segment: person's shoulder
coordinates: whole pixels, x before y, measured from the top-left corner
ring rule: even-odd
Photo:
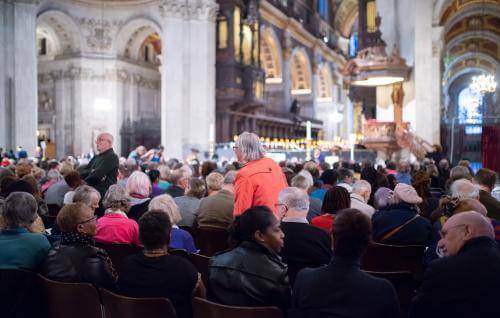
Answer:
[[[24,241],[27,241],[34,245],[38,245],[48,247],[50,247],[50,244],[47,238],[44,234],[38,233],[33,233],[27,232],[29,233],[24,233],[22,236]]]

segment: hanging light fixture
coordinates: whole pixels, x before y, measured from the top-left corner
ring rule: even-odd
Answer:
[[[476,76],[472,77],[472,81],[469,87],[470,89],[478,92],[482,95],[495,92],[497,87],[497,83],[494,76],[490,74],[483,74]],[[485,2],[483,2],[482,13],[480,28],[483,28],[485,21],[485,15],[484,11],[485,7]],[[476,55],[479,50],[480,42],[478,41],[476,48]]]
[[[481,93],[481,95],[484,95],[488,93],[492,93],[496,91],[497,85],[497,83],[494,76],[490,74],[483,74],[479,75],[472,78],[472,81],[469,87],[473,90]]]

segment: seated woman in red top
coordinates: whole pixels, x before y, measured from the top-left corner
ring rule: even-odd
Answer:
[[[332,231],[332,227],[335,215],[339,211],[345,209],[350,208],[350,196],[348,191],[344,187],[338,186],[334,186],[326,192],[322,205],[321,212],[322,210],[323,215],[315,217],[311,221],[311,225],[315,226],[319,228],[323,229],[329,233]]]
[[[105,212],[104,216],[98,219],[96,234],[94,238],[96,242],[107,243],[141,245],[139,238],[139,228],[136,221],[128,218],[127,213],[129,211],[130,205],[128,200],[129,198],[127,190],[121,186],[116,184],[111,186],[110,186],[104,197],[103,202]]]

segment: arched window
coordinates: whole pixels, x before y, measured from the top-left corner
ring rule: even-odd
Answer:
[[[482,115],[483,98],[479,92],[466,87],[459,92],[458,99],[458,119],[460,124],[482,124],[482,120],[483,114]]]
[[[319,9],[317,9],[320,15],[324,20],[328,21],[329,19],[328,0],[320,0],[317,2],[318,8]]]
[[[358,34],[357,32],[353,32],[350,38],[349,43],[349,56],[351,57],[355,57],[357,53],[358,47]]]

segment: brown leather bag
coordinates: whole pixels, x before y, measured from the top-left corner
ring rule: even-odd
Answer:
[[[384,243],[386,241],[391,237],[398,232],[404,227],[409,224],[413,221],[419,217],[419,216],[417,213],[415,216],[401,225],[395,228],[384,235],[380,241],[380,243]]]

